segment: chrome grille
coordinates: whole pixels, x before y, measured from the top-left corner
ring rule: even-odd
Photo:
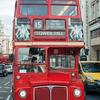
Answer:
[[[32,90],[35,90],[33,91],[34,95],[33,93],[34,99],[32,100],[41,100],[42,97],[42,100],[68,100],[67,96],[68,98],[68,91],[67,93],[68,90],[66,86],[57,86],[49,85],[47,86],[40,86],[36,87]]]

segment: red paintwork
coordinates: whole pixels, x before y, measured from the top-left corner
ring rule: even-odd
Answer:
[[[54,89],[53,87],[52,94],[52,100],[67,100],[67,96],[68,98],[67,93],[67,88],[63,87],[55,87]]]
[[[14,70],[13,77],[14,83],[13,88],[14,100],[46,100],[50,100],[50,90],[49,87],[53,89],[51,91],[52,100],[84,100],[84,88],[83,84],[81,80],[79,80],[78,71],[78,61],[79,51],[83,46],[84,45],[77,46],[71,45],[66,46],[59,45],[59,46],[55,44],[56,45],[40,45],[42,46],[37,45],[36,47],[42,47],[46,49],[46,73],[26,73],[22,74],[18,72],[18,48],[30,47],[27,45],[23,46],[23,45],[18,45],[18,46],[14,43],[19,42],[19,43],[22,42],[26,43],[35,42],[56,42],[70,42],[69,38],[68,29],[68,18],[81,18],[80,11],[79,0],[75,0],[78,8],[78,15],[69,17],[70,16],[51,16],[50,13],[50,1],[52,0],[46,0],[48,4],[47,3],[48,9],[48,14],[45,16],[22,16],[20,13],[20,6],[21,0],[17,0],[18,2],[16,3],[15,10],[15,18],[30,18],[31,22],[30,23],[31,27],[30,32],[30,40],[28,41],[16,41],[15,36],[15,20],[14,18],[13,36],[13,48],[15,57],[14,62]],[[42,20],[49,19],[65,19],[67,24],[66,25],[66,37],[58,38],[57,40],[57,37],[42,37],[42,40],[39,36],[37,37],[33,36],[34,28],[33,30],[32,23],[33,19],[44,19]],[[68,49],[72,49],[75,50],[75,59],[76,57],[75,64],[75,68],[71,69],[69,69],[63,72],[57,71],[50,71],[49,68],[49,58],[50,54],[53,54],[52,51],[53,53],[52,49],[47,49],[51,47],[59,48],[60,50],[59,54],[63,54],[64,51],[63,48],[66,47],[68,51]],[[77,88],[79,88],[82,92],[81,96],[79,97],[75,97],[73,94],[73,90]],[[27,97],[23,99],[20,98],[19,95],[19,91],[25,89],[27,92]],[[21,77],[21,79],[17,80],[16,77],[18,75],[22,76]],[[73,76],[72,78],[71,74],[73,71],[75,74],[74,78]],[[67,0],[70,1],[74,1],[72,0]],[[81,41],[76,41],[79,42],[83,42]],[[42,88],[38,87],[41,86]],[[63,86],[60,88],[58,87]],[[74,42],[76,42],[75,40]],[[33,44],[32,46],[34,46]],[[53,88],[51,87],[55,87]]]
[[[43,89],[39,88],[36,88],[35,91],[35,100],[42,100],[40,99],[47,100],[51,100],[49,99],[50,97],[49,93],[50,95],[50,93],[48,88],[46,87],[41,88]]]

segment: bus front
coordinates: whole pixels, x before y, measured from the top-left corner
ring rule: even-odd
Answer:
[[[14,100],[68,100],[84,100],[84,87],[82,82],[79,78],[78,71],[78,61],[79,51],[84,45],[83,41],[82,24],[80,14],[79,0],[17,0],[15,7],[15,12],[13,37],[13,45],[14,55],[15,57],[13,65],[14,69],[14,73],[13,75],[14,79],[13,92]]]

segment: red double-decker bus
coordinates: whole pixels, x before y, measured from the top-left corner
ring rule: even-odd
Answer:
[[[79,78],[78,72],[78,68],[79,52],[82,47],[84,47],[81,16],[79,0],[17,0],[15,7],[15,14],[13,26],[13,43],[14,57],[13,70],[14,68],[13,79],[14,83],[13,88],[13,94],[14,100],[84,100],[84,87],[82,82]]]

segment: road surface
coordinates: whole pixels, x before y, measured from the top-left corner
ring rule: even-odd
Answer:
[[[12,78],[12,74],[9,75],[5,77],[1,77],[0,75],[0,100],[12,100],[12,86],[13,82]],[[86,100],[100,100],[100,93],[92,92],[90,94],[89,92],[86,96]]]

